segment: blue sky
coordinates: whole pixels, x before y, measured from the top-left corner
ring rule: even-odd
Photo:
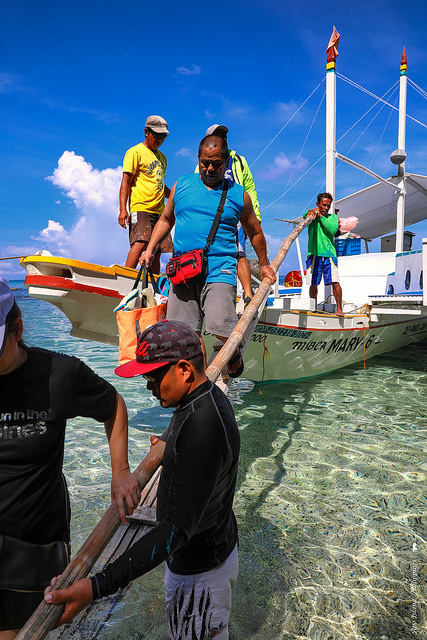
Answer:
[[[18,0],[0,5],[0,105],[1,211],[0,257],[33,253],[39,249],[103,264],[123,263],[128,250],[127,233],[117,224],[119,183],[124,152],[142,139],[146,115],[159,114],[167,119],[172,136],[161,146],[168,159],[167,185],[171,186],[179,176],[194,171],[198,144],[208,126],[216,122],[229,126],[229,144],[252,164],[271,255],[291,229],[273,218],[294,218],[312,204],[324,181],[324,159],[303,178],[302,176],[324,153],[324,129],[325,51],[334,24],[341,35],[337,71],[380,97],[398,81],[401,52],[406,45],[409,76],[417,85],[427,90],[426,4],[420,0],[404,3],[395,0],[330,3],[308,0],[291,3],[266,0],[205,3],[185,1],[158,5],[132,1],[125,4],[114,1],[32,2]],[[388,156],[397,146],[397,113],[385,106],[352,150],[348,151],[367,125],[374,111],[337,145],[339,150],[386,177],[394,172]],[[337,139],[375,103],[371,97],[338,78]],[[408,172],[426,174],[427,130],[410,120],[407,131]],[[338,169],[337,199],[372,183],[352,168]],[[408,88],[408,114],[427,123],[427,103],[414,89]],[[0,271],[7,279],[25,275],[17,261],[0,261]],[[313,97],[284,130],[269,144],[316,87]],[[284,273],[297,263],[293,250],[282,269]],[[427,224],[416,229],[419,238],[427,234]],[[394,104],[397,92],[389,100]],[[301,178],[289,192],[289,186]]]

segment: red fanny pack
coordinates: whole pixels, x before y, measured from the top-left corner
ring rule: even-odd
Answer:
[[[166,267],[166,273],[173,285],[185,284],[190,280],[200,277],[205,278],[207,274],[208,266],[208,257],[205,249],[197,249],[173,258],[169,261]]]

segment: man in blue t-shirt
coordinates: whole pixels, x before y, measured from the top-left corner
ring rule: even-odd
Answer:
[[[243,186],[250,196],[256,216],[261,224],[261,215],[258,197],[253,177],[245,157],[236,153],[237,152],[229,148],[227,168],[225,174],[226,179],[239,184]],[[243,288],[243,292],[245,308],[253,296],[251,278],[251,271],[248,260],[246,256],[246,236],[240,224],[238,226],[237,244],[238,248],[237,262],[237,274]],[[206,136],[213,135],[219,136],[227,142],[228,129],[225,125],[213,124],[206,130]],[[199,172],[198,163],[195,172]],[[259,273],[255,274],[259,278]]]
[[[261,267],[261,278],[269,277],[272,283],[276,281],[275,274],[268,261],[265,236],[254,212],[251,198],[241,185],[227,180],[228,188],[220,223],[209,252],[209,269],[205,280],[198,279],[181,285],[172,285],[168,302],[168,319],[178,320],[187,323],[200,335],[204,318],[207,331],[214,334],[223,344],[232,332],[237,321],[235,308],[236,292],[236,231],[239,220],[258,257]],[[226,140],[218,136],[208,135],[199,144],[199,173],[181,177],[175,184],[161,217],[155,227],[146,251],[142,258],[146,265],[150,265],[158,246],[175,225],[174,245],[175,255],[204,247],[215,217],[224,185],[228,159],[228,148]],[[228,363],[229,376],[236,377],[243,372],[243,362],[239,349]]]

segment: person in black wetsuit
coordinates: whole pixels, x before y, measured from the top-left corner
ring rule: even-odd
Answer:
[[[147,380],[147,387],[164,407],[176,407],[171,423],[161,437],[166,443],[157,499],[157,525],[114,562],[91,578],[82,579],[67,589],[46,593],[45,600],[53,603],[66,602],[66,608],[59,625],[69,620],[94,599],[113,593],[166,560],[166,616],[171,640],[205,640],[209,638],[228,639],[228,622],[231,605],[231,592],[238,575],[237,526],[232,508],[238,465],[240,438],[232,407],[223,392],[205,377],[200,340],[196,332],[182,322],[164,321],[149,328],[141,334],[136,351],[136,359],[117,368],[116,373],[127,378],[142,374]]]

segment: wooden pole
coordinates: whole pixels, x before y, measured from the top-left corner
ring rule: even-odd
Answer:
[[[231,334],[221,349],[206,370],[206,374],[211,381],[215,382],[220,375],[223,368],[228,362],[234,353],[239,347],[252,321],[255,317],[259,308],[268,296],[270,291],[271,283],[270,278],[266,277],[262,281],[250,303],[246,308]],[[276,275],[292,243],[298,236],[306,226],[310,225],[311,219],[308,218],[301,221],[283,242],[271,265]]]
[[[118,528],[121,522],[116,503],[113,502],[98,523],[87,539],[66,568],[52,590],[66,588],[76,581],[86,576],[107,544]],[[63,612],[65,605],[61,604],[46,604],[43,600],[19,633],[16,640],[42,640],[53,629]],[[145,457],[134,473],[138,480],[141,489],[145,486],[162,462],[165,444],[163,441],[159,441],[149,452]]]
[[[111,505],[55,584],[53,590],[65,588],[87,575],[117,529],[121,522],[115,501]],[[267,277],[262,282],[251,302],[244,311],[233,332],[206,371],[208,378],[214,382],[220,376],[222,369],[239,346],[251,322],[255,317],[260,306],[268,296],[272,281]],[[46,604],[43,600],[17,636],[15,640],[43,640],[53,628],[63,613],[64,604]],[[165,443],[160,440],[150,451],[134,473],[137,478],[141,488],[145,486],[162,462]],[[310,223],[312,219],[307,219],[300,222],[284,241],[271,264],[272,269],[277,273],[292,243],[306,226]]]
[[[19,256],[1,257],[0,256],[0,260],[6,260],[17,259],[21,259],[27,257],[27,253],[26,255]]]

